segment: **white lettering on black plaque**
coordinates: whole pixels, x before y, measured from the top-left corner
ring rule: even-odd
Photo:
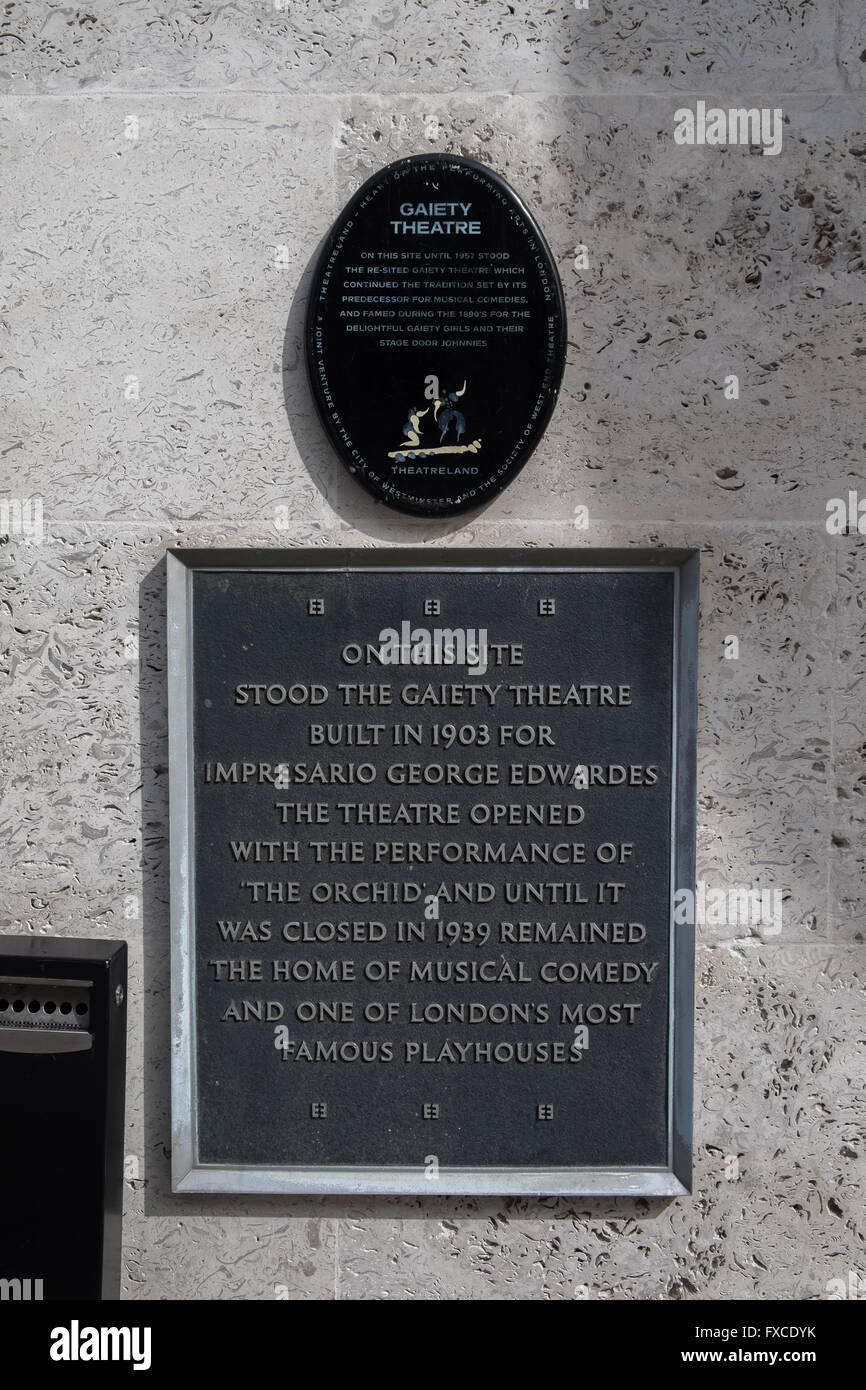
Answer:
[[[330,233],[315,270],[307,318],[307,360],[314,396],[331,440],[350,471],[372,494],[403,511],[444,516],[480,505],[502,489],[528,460],[553,412],[563,370],[566,336],[564,302],[555,263],[539,228],[514,191],[498,174],[471,159],[437,153],[400,160],[377,173],[352,199]]]

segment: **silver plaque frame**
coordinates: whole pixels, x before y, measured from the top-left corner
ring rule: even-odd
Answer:
[[[572,1195],[670,1197],[691,1192],[693,1056],[694,926],[674,924],[674,892],[695,887],[697,676],[699,593],[699,552],[690,549],[522,550],[482,549],[376,549],[370,550],[172,549],[167,552],[168,680],[170,816],[172,1035],[172,1190],[177,1193],[451,1195]],[[192,589],[195,572],[358,571],[530,573],[668,571],[674,574],[674,608],[670,890],[667,1165],[651,1167],[505,1167],[441,1168],[434,1180],[420,1167],[213,1165],[198,1160],[194,964],[195,902],[194,865],[194,776],[192,730]]]

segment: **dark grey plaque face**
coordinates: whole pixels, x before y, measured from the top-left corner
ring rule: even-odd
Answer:
[[[693,885],[696,557],[689,553],[545,553],[538,567],[511,553],[413,552],[252,553],[172,552],[170,566],[173,906],[177,1048],[174,1077],[176,1187],[183,1190],[674,1192],[688,1190],[690,1161],[691,947],[688,927],[673,927],[674,892]]]
[[[518,195],[498,173],[471,159],[432,153],[396,161],[369,179],[344,209],[327,238],[313,276],[307,318],[307,360],[312,390],[325,428],[347,468],[370,493],[402,511],[441,517],[480,506],[504,487],[528,461],[553,412],[564,367],[566,336],[564,301],[556,265],[538,225]]]

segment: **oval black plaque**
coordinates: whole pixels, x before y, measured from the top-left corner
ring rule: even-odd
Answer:
[[[371,493],[398,509],[424,515],[447,515],[478,506],[499,492],[526,463],[547,425],[558,394],[565,358],[566,326],[562,288],[552,254],[530,213],[502,177],[471,158],[432,153],[396,161],[369,179],[349,203],[331,231],[316,266],[307,315],[307,360],[314,396],[331,440],[351,472]]]

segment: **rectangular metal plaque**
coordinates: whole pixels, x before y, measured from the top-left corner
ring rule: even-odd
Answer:
[[[171,551],[168,558],[173,1020],[173,1178],[176,1191],[279,1192],[678,1194],[691,1189],[693,928],[678,924],[677,891],[694,890],[696,687],[698,556],[694,551]]]

